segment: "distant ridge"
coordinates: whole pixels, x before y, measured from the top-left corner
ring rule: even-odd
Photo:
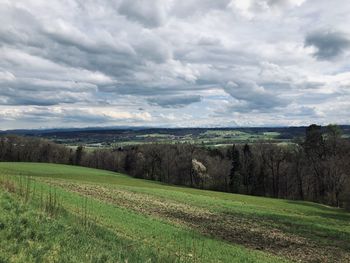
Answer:
[[[267,131],[290,131],[297,134],[304,134],[306,126],[295,126],[257,127],[161,127],[139,126],[109,126],[107,127],[95,127],[73,128],[66,128],[34,129],[20,129],[4,130],[0,131],[0,134],[26,135],[29,136],[42,136],[60,134],[68,134],[91,133],[104,133],[102,134],[111,133],[119,133],[125,131],[130,131],[139,132],[144,131],[164,133],[167,132],[172,131],[176,133],[211,130],[226,130],[249,131],[258,131],[262,132]],[[339,125],[345,133],[350,133],[350,125]]]

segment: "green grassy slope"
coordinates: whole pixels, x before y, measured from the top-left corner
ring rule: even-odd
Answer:
[[[154,251],[141,247],[135,248],[131,241],[119,236],[105,228],[92,224],[87,227],[80,224],[77,218],[66,212],[62,211],[59,216],[53,217],[41,212],[34,204],[24,204],[22,200],[15,196],[0,191],[0,262],[104,262],[113,260],[113,262],[142,262],[146,260],[165,262],[171,262],[176,259],[170,255],[167,257],[162,257]]]
[[[85,236],[90,235],[97,236],[100,251],[106,260],[115,261],[117,255],[124,260],[130,252],[129,262],[144,261],[163,262],[166,258],[171,262],[260,262],[313,261],[345,262],[350,259],[350,214],[341,210],[312,203],[246,196],[165,185],[160,183],[137,179],[111,172],[63,165],[24,163],[0,163],[0,174],[5,178],[13,178],[21,183],[18,178],[28,176],[34,179],[30,181],[33,210],[39,207],[40,194],[55,191],[65,212],[58,220],[63,227],[68,229],[83,217],[87,217],[94,222],[94,231],[87,232],[83,229],[78,230],[84,234],[78,235],[83,248],[91,245]],[[115,245],[112,250],[108,245],[104,250],[104,244],[112,238]],[[50,243],[55,248],[60,241],[59,235]],[[7,245],[6,255],[17,254]],[[63,254],[73,255],[75,250],[71,249]],[[94,257],[90,256],[85,261],[93,261]],[[55,237],[56,233],[52,233],[46,238]],[[125,247],[133,248],[129,252]],[[76,251],[77,255],[84,249]]]

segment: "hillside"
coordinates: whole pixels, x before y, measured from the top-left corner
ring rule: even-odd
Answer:
[[[134,178],[112,172],[64,165],[28,163],[0,163],[0,262],[44,262],[53,258],[60,262],[76,261],[81,262],[179,262],[286,262],[290,261],[315,262],[350,262],[350,214],[342,210],[308,202],[301,202],[231,194],[172,186]]]

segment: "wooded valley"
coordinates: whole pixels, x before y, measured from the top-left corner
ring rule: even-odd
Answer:
[[[339,207],[346,207],[350,209],[350,140],[341,136],[342,132],[338,126],[330,125],[325,129],[315,125],[310,125],[306,130],[305,137],[290,144],[276,144],[265,142],[258,142],[251,144],[236,144],[229,147],[219,147],[213,148],[187,143],[163,144],[149,144],[128,146],[109,149],[86,150],[82,145],[74,149],[43,139],[10,135],[3,135],[0,139],[0,161],[44,162],[77,165],[126,173],[134,177],[197,188],[252,195],[299,200],[308,200]]]

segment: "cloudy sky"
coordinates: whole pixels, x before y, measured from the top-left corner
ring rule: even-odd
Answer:
[[[350,1],[342,0],[127,0],[0,0],[0,129],[129,125],[138,126],[266,126],[322,124],[333,123],[350,124]]]

